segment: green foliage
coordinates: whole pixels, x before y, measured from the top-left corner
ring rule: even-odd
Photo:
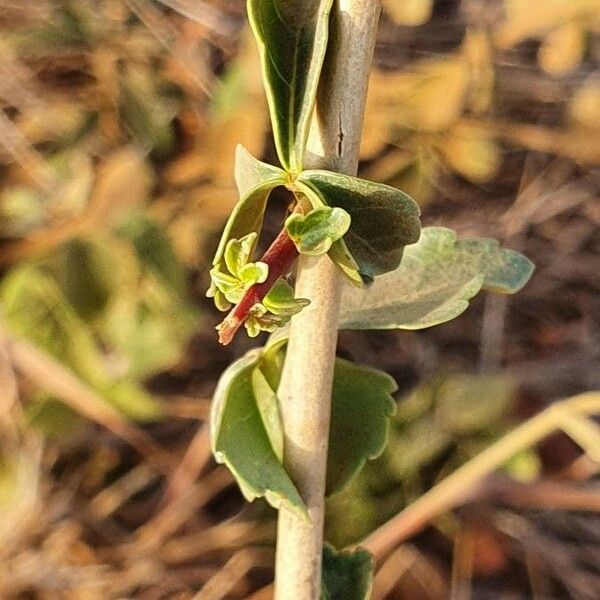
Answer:
[[[282,463],[283,449],[283,428],[276,391],[280,378],[283,364],[282,339],[261,350],[253,350],[233,364],[222,376],[214,396],[211,417],[213,448],[218,461],[226,464],[235,476],[246,497],[250,499],[265,496],[272,505],[277,506],[284,502],[299,510],[301,504]],[[387,438],[389,418],[394,413],[395,404],[391,394],[397,389],[394,380],[383,372],[337,358],[334,372],[327,480],[327,494],[335,493],[345,486],[361,469],[366,461],[376,458],[384,450]]]
[[[477,455],[505,433],[511,427],[511,415],[517,387],[514,379],[500,375],[472,375],[456,373],[443,375],[422,384],[399,400],[396,414],[391,418],[387,446],[379,458],[367,464],[341,491],[327,498],[326,527],[326,540],[340,547],[355,543],[389,518],[400,511],[446,475]],[[534,453],[524,453],[505,467],[512,476],[532,478],[539,466]]]
[[[248,15],[260,50],[264,81],[268,99],[277,151],[281,163],[289,172],[301,172],[310,121],[315,100],[317,86],[326,50],[328,34],[328,18],[332,0],[248,0]]]
[[[236,178],[240,199],[229,218],[214,259],[209,294],[223,311],[233,303],[239,305],[218,328],[225,343],[244,320],[251,337],[263,330],[276,331],[308,302],[294,297],[293,287],[280,278],[268,293],[259,283],[271,282],[267,271],[275,265],[283,275],[297,256],[283,233],[264,257],[265,264],[251,262],[270,192],[281,185],[293,193],[297,208],[285,221],[285,231],[300,254],[318,256],[326,253],[359,289],[345,289],[340,326],[350,328],[388,328],[419,329],[448,321],[462,313],[481,288],[506,294],[518,291],[530,277],[534,266],[519,253],[500,248],[496,241],[480,239],[458,241],[455,232],[442,228],[421,229],[419,206],[408,195],[392,187],[341,174],[318,170],[303,171],[304,153],[326,47],[331,0],[248,0],[248,11],[260,53],[276,148],[285,171],[259,161],[239,145],[236,155]],[[265,349],[251,351],[228,368],[219,381],[212,406],[211,423],[213,451],[218,461],[227,464],[248,500],[263,496],[276,509],[283,505],[306,517],[303,501],[284,465],[284,430],[277,397],[287,333],[285,329],[273,337]],[[422,469],[452,452],[456,437],[483,436],[504,415],[512,389],[510,382],[496,382],[486,405],[476,393],[466,394],[470,382],[457,380],[433,385],[404,403],[391,431],[391,450],[379,459],[389,479],[404,480],[415,489]],[[363,495],[370,482],[364,464],[384,453],[395,405],[392,395],[397,389],[393,379],[381,372],[337,358],[334,368],[326,493],[333,496],[330,507]],[[322,599],[366,600],[371,592],[373,562],[368,552],[340,553],[326,546],[323,557]],[[358,530],[367,528],[386,511],[368,510],[356,518]]]
[[[309,300],[302,298],[295,298],[292,286],[283,279],[280,278],[273,286],[267,294],[261,303],[255,304],[250,311],[250,315],[245,324],[250,337],[255,337],[262,331],[266,331],[272,333],[279,328],[287,324],[292,316],[300,311],[309,304]]]
[[[17,267],[10,270],[0,286],[0,302],[6,322],[12,332],[28,340],[63,364],[107,401],[131,419],[145,421],[160,418],[162,414],[161,404],[141,388],[141,379],[176,362],[198,317],[186,298],[186,279],[184,269],[175,254],[168,236],[149,218],[138,212],[128,215],[117,228],[117,234],[106,232],[83,238],[74,238],[46,260]],[[44,405],[36,424],[55,413],[53,404]]]
[[[367,461],[378,457],[383,451],[386,445],[388,436],[389,418],[395,413],[396,405],[391,395],[397,388],[396,382],[388,375],[378,370],[363,366],[338,358],[335,364],[332,398],[332,405],[327,474],[327,495],[333,494],[340,490],[357,474]]]
[[[57,440],[65,439],[66,436],[71,433],[80,420],[77,415],[73,410],[58,399],[46,394],[40,394],[35,397],[25,406],[24,415],[26,423],[30,426],[42,432],[43,435],[49,438]]]
[[[162,228],[155,222],[142,213],[134,212],[126,217],[119,225],[118,230],[119,235],[131,242],[136,253],[139,264],[155,275],[164,285],[182,299],[186,298],[187,286],[185,269],[177,257],[168,236]]]
[[[321,600],[366,600],[370,598],[373,580],[374,562],[372,557],[366,550],[358,549],[352,552],[347,551],[339,552],[330,545],[325,545],[323,549],[322,578],[322,591]]]
[[[0,299],[7,324],[13,332],[31,341],[70,368],[80,377],[97,387],[106,385],[108,381],[102,356],[89,329],[67,302],[58,284],[48,271],[32,264],[13,269],[4,279],[0,288]]]
[[[515,251],[502,249],[495,240],[485,239],[459,240],[452,230],[439,227],[424,228],[418,243],[406,248],[402,264],[393,272],[378,278],[370,288],[363,290],[349,288],[344,291],[340,321],[342,328],[355,329],[420,329],[446,322],[460,315],[468,306],[468,301],[482,289],[508,294],[514,293],[523,287],[530,277],[534,268],[529,260]]]
[[[226,464],[235,477],[245,497],[250,501],[258,497],[263,497],[277,509],[283,504],[300,515],[307,518],[306,508],[299,494],[280,461],[281,447],[276,441],[276,451],[270,441],[280,436],[267,433],[266,427],[281,427],[279,422],[273,422],[272,393],[258,375],[257,386],[253,386],[253,371],[261,356],[260,351],[253,350],[231,365],[222,375],[214,395],[211,410],[211,433],[212,449],[217,461]],[[261,400],[257,402],[255,394],[261,394]]]
[[[297,179],[298,186],[309,195],[315,194],[327,205],[344,209],[351,217],[350,229],[344,237],[344,241],[358,267],[361,277],[369,282],[376,276],[396,269],[401,261],[404,247],[417,241],[420,233],[419,207],[410,197],[395,188],[349,176],[325,171],[315,170],[302,172]]]
[[[316,208],[305,215],[294,213],[286,221],[285,226],[289,236],[294,242],[300,253],[315,256],[327,253],[330,249],[333,243],[340,239],[349,230],[351,219],[347,212],[339,208],[326,207]]]
[[[224,254],[224,261],[228,271],[227,273],[222,272],[219,267],[213,268],[210,273],[212,283],[209,294],[215,298],[216,305],[222,310],[227,310],[233,304],[240,302],[246,290],[255,284],[264,282],[268,275],[268,266],[262,262],[249,262],[256,240],[257,234],[252,232],[239,239],[232,238],[227,243]]]
[[[81,239],[73,239],[66,244],[60,257],[59,274],[66,299],[80,316],[85,320],[93,319],[105,309],[111,295],[114,291],[115,280],[110,268],[109,256],[104,253],[100,245]]]
[[[243,147],[243,146],[239,145],[236,150],[235,177],[240,199],[233,210],[225,227],[213,261],[213,267],[221,271],[227,245],[231,239],[241,239],[252,233],[258,234],[261,230],[267,201],[272,190],[276,187],[284,184],[287,176],[282,170],[257,160]],[[209,296],[215,295],[212,287]],[[251,247],[249,255],[254,248],[254,242]],[[256,242],[256,235],[252,240]]]
[[[157,159],[164,159],[173,151],[175,143],[175,134],[172,123],[175,112],[169,101],[158,92],[152,79],[144,71],[131,69],[120,79],[120,113],[133,138],[145,148],[149,149]]]

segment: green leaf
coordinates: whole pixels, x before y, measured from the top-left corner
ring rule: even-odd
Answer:
[[[69,304],[53,277],[39,267],[28,265],[13,270],[4,280],[0,289],[0,300],[5,319],[12,332],[29,340],[43,351],[54,357],[102,395],[106,401],[120,410],[124,415],[134,419],[151,420],[159,418],[162,412],[160,403],[141,389],[135,382],[124,378],[113,380],[108,373],[108,364],[88,324],[80,318]],[[121,327],[119,332],[131,332],[126,338],[136,344],[143,335],[143,330],[127,319],[126,324],[129,328]],[[163,336],[153,340],[153,346],[165,347]]]
[[[443,425],[445,430],[455,435],[466,436],[492,429],[497,425],[508,412],[514,400],[517,382],[509,376],[501,374],[491,375],[457,374],[442,380],[436,389],[436,417]]]
[[[252,383],[254,395],[264,426],[272,447],[279,461],[282,462],[283,458],[284,436],[282,419],[279,406],[279,402],[275,390],[271,386],[263,371],[259,368],[255,368],[252,373]]]
[[[213,261],[213,266],[219,267],[223,260],[228,242],[232,239],[241,239],[254,231],[257,235],[261,230],[268,197],[274,188],[284,184],[288,176],[280,169],[262,162],[254,158],[242,145],[238,145],[236,151],[235,176],[240,198],[233,210],[224,229],[220,242]],[[254,248],[250,249],[249,256]]]
[[[339,552],[330,545],[325,545],[323,549],[322,582],[322,600],[366,600],[370,598],[373,580],[374,562],[370,553],[362,549],[358,549],[352,552],[346,551]]]
[[[111,398],[111,404],[130,420],[141,422],[148,422],[157,421],[164,417],[164,412],[162,403],[156,398],[150,395],[134,382],[125,379],[113,382],[102,390],[105,396]]]
[[[368,281],[379,275],[397,269],[402,258],[404,247],[417,241],[420,233],[419,207],[408,195],[392,187],[345,175],[317,170],[301,172],[295,183],[301,191],[309,190],[319,195],[327,205],[344,209],[351,216],[351,225],[343,240],[354,260],[363,279]]]
[[[263,497],[276,509],[283,505],[304,517],[308,518],[304,504],[292,481],[278,458],[280,447],[277,441],[275,451],[270,437],[265,428],[265,422],[273,424],[273,400],[265,395],[261,397],[262,414],[259,409],[255,394],[255,383],[262,387],[264,382],[253,381],[253,373],[261,357],[261,350],[252,350],[234,363],[224,372],[220,379],[215,392],[211,408],[211,445],[217,462],[226,464],[236,479],[245,497],[251,502],[254,498]],[[263,394],[264,388],[258,392]]]
[[[155,83],[148,73],[141,70],[130,69],[119,82],[120,94],[120,102],[119,111],[122,119],[133,137],[145,147],[149,149],[156,158],[163,159],[170,155],[175,145],[176,139],[173,124],[173,120],[176,114],[176,108],[164,97],[159,94]]]
[[[482,289],[508,294],[515,293],[527,283],[535,267],[526,257],[512,250],[502,249],[495,240],[487,239],[458,240],[454,231],[439,227],[424,228],[418,243],[406,248],[401,266],[393,272],[379,278],[366,291],[347,287],[343,293],[340,327],[348,329],[421,329],[449,321],[465,311],[471,299]]]
[[[280,278],[274,285],[266,296],[263,301],[264,306],[274,315],[286,317],[290,317],[300,312],[306,306],[311,303],[308,299],[300,298],[295,298],[294,293],[294,288],[285,280]]]
[[[317,87],[327,46],[329,12],[333,0],[248,0],[249,19],[258,44],[277,151],[282,165],[289,171],[297,173],[301,171],[310,122],[316,96]]]
[[[307,215],[293,214],[286,220],[285,226],[288,234],[295,244],[300,253],[315,256],[322,255],[329,251],[333,243],[340,239],[349,229],[351,222],[349,214],[341,208],[333,208],[327,206],[310,211]]]
[[[397,390],[397,385],[393,378],[381,371],[338,358],[335,364],[332,397],[332,406],[327,469],[327,494],[330,495],[342,489],[360,470],[367,460],[377,458],[384,450],[387,442],[390,417],[395,413],[396,405],[391,394]]]
[[[181,298],[185,298],[187,294],[187,283],[185,269],[177,257],[170,238],[162,227],[142,213],[132,213],[118,227],[119,235],[131,242],[135,250],[139,263],[153,273]]]
[[[33,427],[47,437],[58,441],[66,439],[71,435],[76,427],[81,421],[75,411],[58,399],[47,394],[37,394],[24,406],[24,417],[25,421],[29,427]]]
[[[71,369],[80,377],[97,388],[107,385],[109,381],[102,356],[88,327],[67,302],[54,278],[39,267],[32,265],[26,265],[14,269],[5,277],[0,288],[0,301],[4,317],[12,332],[27,339]]]
[[[80,317],[86,320],[94,319],[105,309],[114,290],[116,283],[109,258],[110,255],[105,252],[101,245],[87,239],[73,239],[66,243],[58,256],[58,278],[67,300],[76,311]]]

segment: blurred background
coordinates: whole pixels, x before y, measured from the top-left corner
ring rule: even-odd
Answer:
[[[220,318],[205,295],[210,261],[222,226],[237,198],[232,176],[234,147],[240,141],[256,156],[276,161],[255,49],[241,0],[0,0],[0,599],[267,599],[271,591],[275,513],[259,502],[246,506],[226,469],[211,462],[206,424],[212,390],[223,368],[257,342],[240,335],[228,349],[218,346],[214,328]],[[424,224],[450,226],[462,236],[494,237],[527,255],[538,267],[530,283],[514,298],[480,295],[465,314],[451,323],[421,332],[341,332],[339,354],[390,372],[401,387],[389,448],[345,490],[328,500],[326,538],[340,547],[357,542],[393,516],[393,549],[379,560],[373,599],[600,599],[600,493],[597,395],[576,411],[566,397],[600,388],[600,170],[600,0],[385,0],[365,121],[360,175],[405,189],[422,205]],[[421,502],[418,517],[401,512],[463,464],[471,475],[456,479],[453,499],[438,494],[436,507]],[[287,207],[274,199],[266,227],[275,236]],[[481,451],[508,447],[510,456],[481,469]],[[532,448],[513,446],[505,436],[517,426],[530,433]],[[552,405],[545,421],[531,418]]]

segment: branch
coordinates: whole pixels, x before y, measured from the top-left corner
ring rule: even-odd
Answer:
[[[281,509],[279,514],[276,562],[275,600],[315,600],[320,597],[325,478],[332,384],[342,280],[339,272],[328,256],[314,257],[300,256],[295,296],[309,299],[311,304],[292,319],[286,361],[279,390],[284,428],[284,462],[308,509],[310,522],[302,520],[286,509]],[[329,48],[321,78],[316,114],[312,127],[307,156],[308,168],[320,168],[355,175],[357,171],[358,157],[367,87],[381,5],[380,0],[336,0],[331,16]]]

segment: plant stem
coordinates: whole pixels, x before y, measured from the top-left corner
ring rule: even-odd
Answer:
[[[284,458],[285,464],[308,508],[310,523],[284,509],[279,510],[275,594],[276,600],[319,600],[321,593],[321,564],[323,533],[325,478],[332,384],[342,280],[340,273],[326,255],[318,258],[301,256],[298,263],[297,296],[310,299],[311,304],[292,319],[286,362],[279,391],[284,427]],[[336,0],[331,16],[329,46],[321,81],[316,110],[308,145],[307,166],[356,175],[367,85],[382,0]]]
[[[260,260],[266,264],[269,270],[267,278],[263,283],[255,284],[247,290],[242,299],[231,311],[221,324],[217,328],[219,332],[219,340],[221,344],[228,345],[233,339],[237,331],[250,315],[250,311],[255,304],[262,302],[277,280],[288,272],[299,253],[294,243],[284,228],[270,246]]]

